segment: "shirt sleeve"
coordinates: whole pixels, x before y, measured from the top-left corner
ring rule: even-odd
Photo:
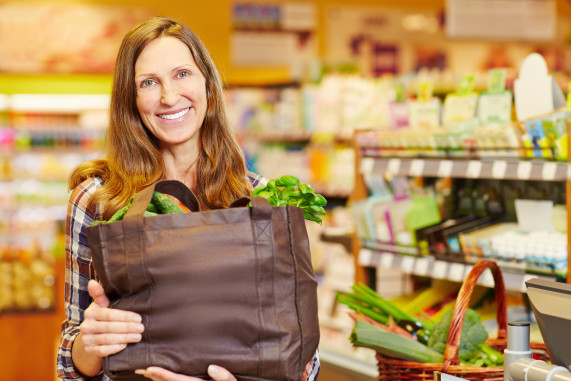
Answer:
[[[62,333],[57,358],[57,367],[58,377],[65,381],[85,380],[75,368],[71,355],[72,344],[79,333],[79,326],[84,318],[84,312],[93,300],[87,292],[87,285],[90,279],[95,279],[95,274],[91,261],[91,253],[87,241],[85,229],[90,223],[96,219],[96,213],[95,208],[88,205],[92,195],[102,184],[99,179],[89,179],[77,186],[71,193],[68,206],[65,229],[65,240],[66,262],[64,300],[65,319],[62,324]],[[100,380],[101,376],[97,376],[89,380]]]
[[[318,377],[320,369],[319,349],[318,351],[317,349],[312,359],[306,366],[302,376],[302,381],[316,381]]]
[[[251,184],[252,184],[253,188],[255,188],[259,186],[266,186],[268,182],[268,179],[262,176],[250,171],[247,172],[247,177]]]

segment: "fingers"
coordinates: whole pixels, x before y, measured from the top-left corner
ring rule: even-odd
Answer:
[[[94,302],[87,309],[84,314],[84,319],[87,320],[89,319],[104,322],[114,322],[137,323],[141,323],[142,319],[140,315],[134,312],[115,309],[101,307]]]
[[[148,367],[150,368],[140,370],[136,370],[135,373],[139,374],[154,381],[204,381],[202,379],[184,375],[174,373],[163,368],[157,367]]]
[[[150,367],[146,369],[137,370],[134,372],[154,381],[203,381],[202,379],[175,373],[159,367]],[[215,381],[237,381],[233,375],[225,369],[219,366],[213,365],[208,366],[208,374]]]
[[[137,313],[109,308],[109,300],[105,294],[103,288],[98,282],[91,280],[88,285],[89,294],[93,297],[94,301],[85,311],[84,316],[84,320],[79,328],[84,346],[86,352],[96,355],[100,357],[116,353],[123,349],[130,343],[135,343],[141,341],[144,328],[141,316]]]
[[[210,365],[208,368],[208,374],[212,377],[214,381],[236,381],[236,378],[227,370],[219,366],[215,365]]]

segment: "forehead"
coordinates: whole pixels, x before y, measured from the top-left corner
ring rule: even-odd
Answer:
[[[197,66],[188,46],[178,38],[167,36],[165,37],[160,37],[149,42],[142,50],[135,63],[135,72],[138,73],[142,71],[153,70],[167,67],[170,65],[178,66],[191,64]]]

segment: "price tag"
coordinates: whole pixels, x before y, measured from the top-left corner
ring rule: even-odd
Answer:
[[[390,174],[396,175],[399,173],[401,161],[399,159],[391,158],[393,159],[389,159],[387,170]]]
[[[448,263],[443,261],[436,261],[433,268],[433,278],[438,279],[444,279],[446,276],[448,268]]]
[[[551,181],[555,179],[556,172],[557,168],[557,163],[551,162],[547,162],[543,164],[542,175],[542,179],[547,181]]]
[[[479,178],[481,171],[482,166],[482,162],[480,161],[474,160],[470,160],[468,163],[466,176],[468,177],[466,178]]]
[[[413,272],[415,263],[415,258],[411,256],[403,256],[402,259],[401,266],[401,270],[405,273],[409,274]]]
[[[373,172],[374,164],[374,158],[363,158],[361,162],[360,172],[365,175],[368,175],[372,173]]]
[[[392,267],[394,260],[395,255],[388,253],[385,253],[381,254],[380,266],[383,268],[389,269],[392,268]]]
[[[461,281],[464,279],[465,269],[464,265],[459,263],[452,263],[449,270],[448,275],[448,279],[452,280],[453,281]]]
[[[517,178],[521,180],[527,180],[530,178],[532,167],[532,163],[527,161],[523,161],[518,163],[517,172]]]
[[[451,175],[453,166],[453,162],[450,160],[441,160],[439,164],[438,171],[437,173],[439,177],[443,178],[452,176]]]
[[[414,269],[414,274],[421,276],[425,276],[428,275],[428,269],[430,262],[427,258],[417,258]]]
[[[415,160],[412,160],[411,165],[409,171],[409,175],[414,177],[421,176],[422,176],[424,169],[424,160],[417,159],[413,159]]]
[[[504,178],[506,173],[507,167],[507,162],[505,161],[494,161],[493,165],[492,166],[492,177],[496,179],[500,179]]]
[[[372,258],[373,254],[371,250],[367,249],[362,249],[359,251],[358,264],[362,266],[370,266],[372,261]]]

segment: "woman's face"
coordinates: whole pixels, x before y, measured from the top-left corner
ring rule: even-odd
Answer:
[[[136,104],[143,122],[153,135],[163,143],[169,145],[176,145],[192,140],[196,140],[205,116],[207,105],[205,78],[197,66],[187,45],[175,37],[161,37],[148,43],[139,56],[135,64],[135,79],[137,92]]]

